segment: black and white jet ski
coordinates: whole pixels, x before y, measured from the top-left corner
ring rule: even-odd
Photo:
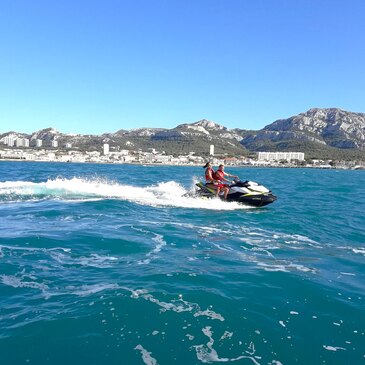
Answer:
[[[252,181],[247,181],[235,180],[232,184],[228,185],[229,187],[229,191],[227,197],[227,201],[234,201],[242,204],[259,207],[267,205],[273,203],[277,198],[271,191],[262,185]],[[193,195],[206,198],[213,198],[216,196],[216,192],[214,189],[207,187],[203,182],[198,182],[196,185],[196,190]],[[224,200],[224,194],[221,190],[219,197]]]

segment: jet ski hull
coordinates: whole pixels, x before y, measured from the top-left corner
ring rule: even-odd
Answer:
[[[270,193],[271,194],[250,195],[245,195],[238,197],[227,197],[227,201],[233,201],[237,202],[241,204],[253,206],[258,207],[260,207],[268,205],[274,202],[277,198],[277,197]],[[220,197],[223,199],[222,195]]]
[[[260,207],[268,205],[274,202],[277,198],[272,192],[261,185],[251,182],[245,181],[247,182],[238,182],[230,186],[230,189],[227,198],[227,202],[236,202],[242,204],[256,207]],[[196,184],[197,188],[194,195],[204,198],[215,198],[215,191],[204,184],[200,182]],[[222,191],[219,196],[223,201],[225,199]]]

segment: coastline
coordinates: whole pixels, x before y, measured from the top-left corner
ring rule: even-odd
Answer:
[[[0,158],[0,162],[22,162],[29,163],[33,162],[40,163],[49,163],[72,164],[79,164],[112,165],[121,165],[150,166],[160,166],[167,167],[171,166],[178,167],[201,167],[201,164],[185,163],[167,163],[145,162],[124,162],[102,161],[68,161],[52,160],[54,161],[46,160],[40,160],[36,159],[32,160],[26,159],[10,159]],[[365,170],[365,166],[360,165],[352,167],[350,166],[344,167],[325,165],[312,165],[297,166],[293,164],[283,164],[226,164],[227,167],[234,168],[265,168],[272,169],[270,168],[291,169],[314,169],[337,170]]]

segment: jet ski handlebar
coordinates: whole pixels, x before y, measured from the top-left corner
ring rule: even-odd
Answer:
[[[239,179],[234,179],[232,183],[232,184],[229,185],[231,186],[238,186],[243,187],[248,185],[249,181],[247,180],[243,181],[238,178]]]

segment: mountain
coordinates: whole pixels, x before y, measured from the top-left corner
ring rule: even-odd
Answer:
[[[30,138],[28,137],[30,136],[25,133],[21,133],[13,131],[11,131],[1,134],[0,135],[0,140],[5,137],[18,138]]]
[[[0,140],[8,135],[24,137],[31,140],[42,139],[43,143],[42,147],[51,147],[51,140],[57,140],[59,148],[63,148],[67,142],[71,144],[73,149],[84,150],[96,150],[101,151],[103,143],[109,143],[111,152],[125,149],[147,151],[154,149],[167,154],[179,155],[194,152],[198,155],[208,155],[211,143],[215,146],[215,154],[240,156],[259,151],[289,151],[304,152],[308,158],[365,160],[365,114],[350,112],[335,108],[327,109],[316,108],[289,118],[278,120],[257,131],[250,131],[237,128],[231,129],[209,120],[203,119],[193,123],[183,123],[172,129],[158,128],[142,128],[127,130],[119,130],[114,133],[106,133],[98,135],[64,134],[52,128],[43,129],[28,135],[22,133],[10,132],[0,135]]]
[[[143,128],[128,130],[120,130],[114,133],[103,134],[105,142],[109,143],[111,147],[117,146],[121,149],[138,150],[147,151],[153,148],[159,151],[165,151],[165,153],[177,155],[182,154],[187,154],[194,151],[197,155],[207,155],[211,144],[214,144],[216,154],[243,155],[249,153],[240,142],[242,137],[222,126],[214,122],[203,119],[194,123],[185,123],[171,129],[155,128]]]
[[[343,151],[348,150],[348,155],[360,156],[365,155],[361,152],[365,150],[365,113],[354,113],[335,108],[324,109],[314,108],[298,115],[285,119],[278,120],[258,131],[254,131],[243,136],[241,143],[248,149],[252,151],[280,151],[295,150],[307,153],[315,152],[315,154],[324,155],[338,154],[343,155],[347,153]]]
[[[55,139],[56,137],[60,135],[60,132],[52,128],[46,128],[33,133],[32,134],[30,137],[31,140],[40,139],[41,139],[44,141],[51,141]]]
[[[172,129],[162,130],[151,136],[151,142],[159,144],[174,142],[174,146],[170,146],[175,149],[180,145],[180,153],[186,153],[193,151],[201,155],[208,154],[209,148],[212,143],[215,147],[215,152],[219,154],[225,154],[242,155],[248,152],[240,143],[242,137],[229,130],[225,127],[214,122],[212,122],[204,119],[197,122],[189,124],[182,124]]]
[[[11,132],[14,137],[29,138],[34,146],[36,138],[43,141],[42,147],[51,148],[51,143],[54,139],[58,141],[58,148],[63,148],[67,143],[71,144],[73,149],[84,150],[97,150],[101,151],[103,143],[109,143],[112,152],[125,149],[130,150],[137,150],[148,151],[153,149],[173,155],[186,154],[194,152],[198,155],[208,155],[212,143],[215,147],[215,153],[221,155],[237,155],[241,156],[249,153],[240,142],[242,137],[234,131],[229,130],[225,127],[214,122],[204,119],[194,123],[187,123],[179,125],[173,129],[153,128],[142,128],[127,130],[119,130],[114,133],[105,133],[99,136],[97,135],[63,134],[52,128],[47,128],[33,133],[29,135]],[[10,132],[0,135],[0,139],[9,135]]]

